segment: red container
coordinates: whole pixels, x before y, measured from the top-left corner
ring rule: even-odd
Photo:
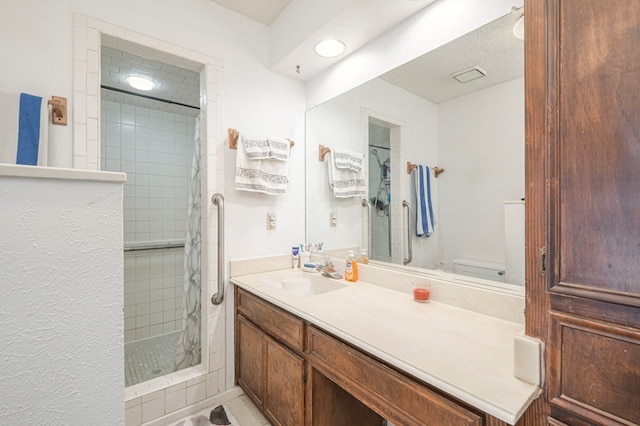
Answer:
[[[427,284],[414,284],[413,289],[413,293],[414,301],[422,303],[427,303],[430,298],[430,286]]]

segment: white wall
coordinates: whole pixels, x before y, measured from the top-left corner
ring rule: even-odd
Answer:
[[[439,166],[447,170],[438,180],[439,188],[439,209],[438,218],[442,235],[442,257],[446,269],[451,271],[451,261],[457,257],[505,264],[505,242],[504,202],[518,200],[524,196],[524,79],[520,78],[439,104],[438,135]]]
[[[269,30],[267,26],[245,18],[208,0],[163,1],[143,0],[138,1],[62,0],[55,2],[44,2],[40,0],[8,1],[0,17],[0,39],[12,41],[0,44],[0,55],[6,59],[0,82],[0,91],[26,91],[45,96],[64,96],[73,101],[72,85],[73,13],[79,13],[219,58],[224,62],[224,75],[219,77],[225,108],[217,108],[224,126],[211,132],[221,139],[225,137],[227,127],[288,137],[297,142],[292,155],[290,192],[282,197],[266,197],[253,194],[242,194],[233,190],[233,167],[236,152],[225,148],[222,154],[227,168],[225,193],[228,210],[228,258],[243,258],[287,252],[292,244],[304,238],[303,200],[304,196],[304,169],[303,162],[305,93],[302,83],[269,71]],[[51,148],[50,158],[53,166],[70,167],[72,163],[71,125],[57,130],[59,135]],[[267,210],[275,210],[278,214],[279,229],[267,232],[264,225]]]
[[[392,189],[392,201],[398,204],[404,199],[411,201],[413,196],[410,190],[410,178],[406,171],[406,161],[423,164],[432,164],[437,157],[437,106],[380,79],[376,79],[327,102],[307,112],[307,199],[307,238],[313,242],[324,241],[326,249],[360,246],[361,232],[360,228],[362,209],[359,197],[355,199],[336,199],[329,188],[326,163],[318,161],[318,145],[334,146],[359,152],[368,152],[365,134],[368,124],[362,125],[363,108],[402,123],[403,148],[400,155],[400,169],[392,167],[392,181],[401,182],[402,187],[400,195]],[[420,244],[414,241],[414,262],[410,265],[424,267],[435,267],[438,259],[436,239],[420,239]],[[329,214],[332,210],[338,212],[338,227],[329,227]],[[400,213],[391,217],[396,221],[396,232],[399,227]],[[437,198],[437,184],[434,193]]]
[[[124,424],[123,332],[122,245],[122,183],[3,176],[0,167],[0,270],[3,293],[0,303],[0,346],[2,350],[2,380],[0,384],[0,424],[8,425],[49,423],[70,425],[91,424]]]
[[[288,253],[291,246],[304,239],[304,117],[305,95],[304,84],[269,71],[269,30],[267,26],[245,18],[208,0],[186,0],[178,2],[166,0],[109,0],[60,0],[53,3],[39,0],[5,1],[0,19],[0,53],[5,61],[0,80],[0,90],[17,92],[24,91],[47,97],[54,95],[68,97],[70,113],[74,110],[73,78],[83,81],[73,62],[73,50],[83,51],[82,37],[73,38],[73,14],[81,14],[149,37],[151,41],[160,40],[189,51],[195,51],[221,60],[217,65],[223,67],[215,76],[217,96],[217,128],[209,128],[207,146],[219,147],[218,152],[209,153],[210,170],[219,170],[209,175],[210,181],[223,183],[209,186],[222,192],[226,198],[226,259],[242,258]],[[291,181],[287,195],[280,197],[271,197],[239,192],[233,189],[235,153],[222,144],[229,126],[243,131],[288,137],[297,142],[292,154],[290,170]],[[209,364],[217,366],[226,364],[228,368],[219,370],[223,375],[209,374],[204,381],[193,380],[185,387],[166,394],[157,392],[143,401],[139,398],[127,406],[127,423],[133,424],[159,417],[166,412],[184,407],[226,389],[233,377],[231,344],[225,346],[224,333],[219,333],[209,341],[216,348],[210,355]],[[56,129],[55,141],[50,146],[51,165],[58,167],[72,167],[74,130],[82,132],[71,125]],[[274,231],[265,231],[265,216],[270,209],[278,214],[278,228]],[[225,328],[224,317],[218,323],[210,318],[209,331]],[[216,270],[216,250],[212,248],[210,266],[212,278]],[[207,199],[210,211],[208,228],[215,224],[215,212]],[[121,374],[112,374],[112,381],[122,387]],[[228,342],[233,341],[228,320],[226,336]],[[48,366],[55,371],[59,366],[54,363]],[[122,318],[114,317],[111,322],[121,322]],[[86,381],[91,382],[92,376],[87,374]]]

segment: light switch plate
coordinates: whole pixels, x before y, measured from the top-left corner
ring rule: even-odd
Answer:
[[[528,336],[523,333],[519,333],[514,339],[513,345],[514,349],[514,376],[519,379],[535,385],[540,386],[542,378],[542,343],[538,340]]]

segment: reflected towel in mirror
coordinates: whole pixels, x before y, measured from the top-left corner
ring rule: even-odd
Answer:
[[[365,181],[363,176],[364,171],[361,167],[360,171],[355,171],[350,168],[338,168],[336,161],[336,157],[333,149],[329,149],[329,154],[330,158],[327,164],[328,170],[329,184],[333,191],[335,197],[340,198],[346,198],[360,196],[366,196],[366,190]]]
[[[418,165],[414,173],[414,190],[416,202],[416,236],[421,237],[429,237],[434,231],[435,219],[434,221],[433,207],[431,193],[431,168],[427,166]]]

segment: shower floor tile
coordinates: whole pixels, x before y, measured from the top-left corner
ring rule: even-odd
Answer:
[[[180,337],[181,331],[173,332],[136,341],[125,343],[124,348],[125,352],[124,356],[125,360],[125,386],[128,387],[173,372],[177,344]]]

